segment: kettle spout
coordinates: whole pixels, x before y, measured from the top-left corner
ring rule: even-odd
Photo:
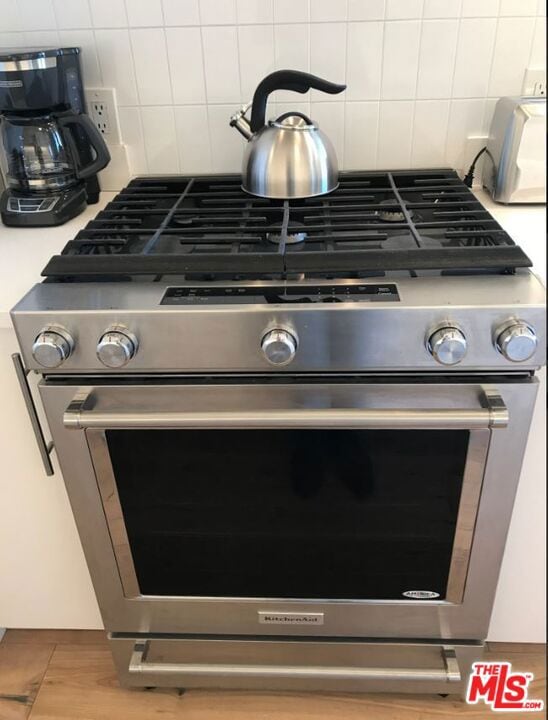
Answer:
[[[233,115],[231,116],[230,121],[230,126],[235,127],[246,140],[249,140],[253,135],[250,124],[245,115],[251,105],[246,105]]]

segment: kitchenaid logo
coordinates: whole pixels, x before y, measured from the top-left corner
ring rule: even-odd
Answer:
[[[408,598],[415,599],[434,599],[440,597],[439,593],[433,591],[423,590],[409,590],[411,591],[406,591],[402,593],[403,596]]]
[[[473,662],[466,697],[467,704],[478,704],[480,701],[490,706],[493,711],[508,711],[537,712],[544,709],[544,700],[528,699],[528,686],[534,677],[533,673],[527,672],[522,673],[512,672],[512,665],[507,662]]]
[[[324,613],[275,613],[260,611],[258,613],[259,623],[264,624],[277,624],[284,625],[288,624],[295,625],[324,625]]]

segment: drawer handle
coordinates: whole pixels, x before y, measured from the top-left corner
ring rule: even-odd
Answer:
[[[128,669],[130,674],[168,674],[234,677],[249,678],[273,677],[280,678],[305,678],[353,680],[405,681],[458,683],[462,680],[454,647],[450,646],[442,646],[441,651],[444,667],[439,669],[393,668],[374,667],[366,668],[339,666],[312,667],[308,666],[256,665],[232,664],[208,664],[147,662],[146,658],[149,647],[149,641],[136,641],[130,660]]]
[[[38,447],[46,475],[53,476],[54,472],[50,457],[53,447],[53,442],[46,442],[36,409],[27,378],[29,371],[24,368],[21,357],[19,353],[15,353],[11,356],[13,361],[16,373],[32,427]]]

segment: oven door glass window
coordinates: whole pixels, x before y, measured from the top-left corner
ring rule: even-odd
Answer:
[[[330,599],[404,599],[419,591],[441,599],[446,598],[470,436],[467,430],[106,430],[106,441],[139,591],[142,595]]]

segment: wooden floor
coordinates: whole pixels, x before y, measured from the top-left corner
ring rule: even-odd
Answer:
[[[0,644],[0,720],[175,720],[434,720],[452,720],[458,716],[473,719],[496,718],[497,714],[485,706],[469,706],[455,697],[421,696],[279,693],[231,691],[189,691],[181,696],[176,691],[166,690],[143,691],[120,689],[104,634],[92,631],[40,631],[10,630]],[[529,697],[545,698],[546,677],[543,646],[497,646],[489,648],[489,658],[511,661],[515,669],[534,672],[535,679]],[[533,719],[546,717],[544,712],[528,713],[505,713],[504,720],[519,717]]]

